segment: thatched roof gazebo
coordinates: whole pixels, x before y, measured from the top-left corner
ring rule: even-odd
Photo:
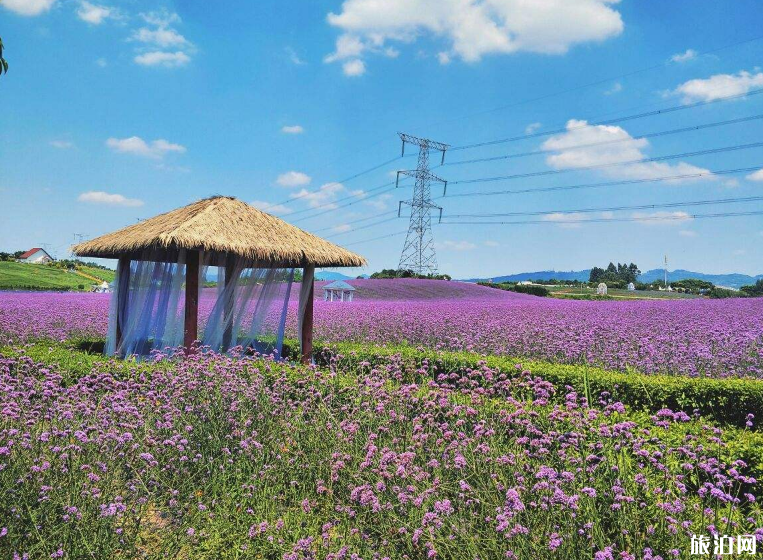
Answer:
[[[258,347],[256,343],[266,324],[274,328],[277,353],[281,351],[287,306],[295,269],[304,269],[299,299],[299,327],[302,361],[310,361],[312,352],[313,279],[315,267],[357,267],[367,264],[364,258],[285,222],[232,197],[214,196],[74,246],[72,251],[78,256],[118,259],[117,274],[110,312],[106,352],[118,355],[146,355],[151,351],[182,345],[190,352],[198,339],[200,283],[209,274],[216,274],[216,293],[201,343],[220,352],[239,345]]]

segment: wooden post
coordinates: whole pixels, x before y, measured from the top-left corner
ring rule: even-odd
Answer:
[[[301,326],[301,361],[304,365],[312,363],[313,343],[313,314],[314,284],[313,280],[314,272],[314,267],[305,267],[303,270],[303,282],[309,282],[309,286],[306,292],[302,292],[306,294],[305,308],[304,315]]]
[[[187,354],[190,355],[194,353],[193,345],[196,341],[198,337],[198,313],[199,291],[199,251],[187,251],[186,270],[185,306],[184,325],[184,344]]]
[[[130,279],[130,263],[131,261],[129,257],[124,256],[119,258],[118,266],[120,271],[119,278],[116,279],[117,297],[118,299],[116,307],[116,327],[115,354],[120,355],[120,346],[122,342],[123,333],[126,327]]]
[[[232,283],[235,272],[234,258],[231,254],[226,257],[225,269],[224,288],[225,299],[224,303],[223,320],[226,327],[223,334],[222,345],[222,350],[225,351],[231,347],[232,340],[234,345],[238,343],[238,337],[233,341],[233,306],[235,297],[233,293],[229,292],[229,287]]]

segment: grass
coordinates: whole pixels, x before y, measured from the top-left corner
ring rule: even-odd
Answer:
[[[0,265],[0,290],[51,290],[74,291],[89,291],[92,285],[97,282],[92,278],[96,278],[110,282],[114,280],[114,271],[85,267],[77,271],[69,272],[63,269],[41,264],[33,264],[3,261]]]
[[[608,288],[607,294],[609,298],[617,299],[640,300],[663,299],[667,300],[682,299],[695,299],[702,296],[674,292],[658,291],[654,290],[634,291],[629,291],[624,289]],[[582,292],[580,287],[562,286],[545,286],[551,293],[552,297],[576,299],[580,294],[596,296],[596,289],[583,287]]]

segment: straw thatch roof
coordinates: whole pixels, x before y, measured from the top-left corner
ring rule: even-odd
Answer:
[[[364,258],[232,197],[216,196],[202,200],[74,246],[72,251],[79,256],[114,258],[129,256],[138,260],[144,251],[151,250],[158,256],[151,259],[174,261],[179,249],[196,250],[221,254],[231,254],[274,266],[303,266],[310,264],[321,267],[346,267],[363,266],[366,262]]]

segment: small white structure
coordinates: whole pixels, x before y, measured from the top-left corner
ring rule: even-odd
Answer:
[[[92,290],[92,291],[96,293],[111,293],[112,289],[109,283],[105,281],[104,281],[99,285],[95,285]]]
[[[635,291],[635,286],[632,282],[627,285],[627,290],[630,291]]]
[[[345,281],[341,280],[338,280],[324,286],[323,285],[324,297],[324,301],[335,301],[350,302],[353,300],[353,296],[356,289]]]
[[[44,264],[50,262],[54,260],[44,249],[40,248],[33,248],[19,256],[18,261],[23,263]]]
[[[607,285],[604,283],[600,283],[597,287],[597,295],[606,296],[607,294]]]

